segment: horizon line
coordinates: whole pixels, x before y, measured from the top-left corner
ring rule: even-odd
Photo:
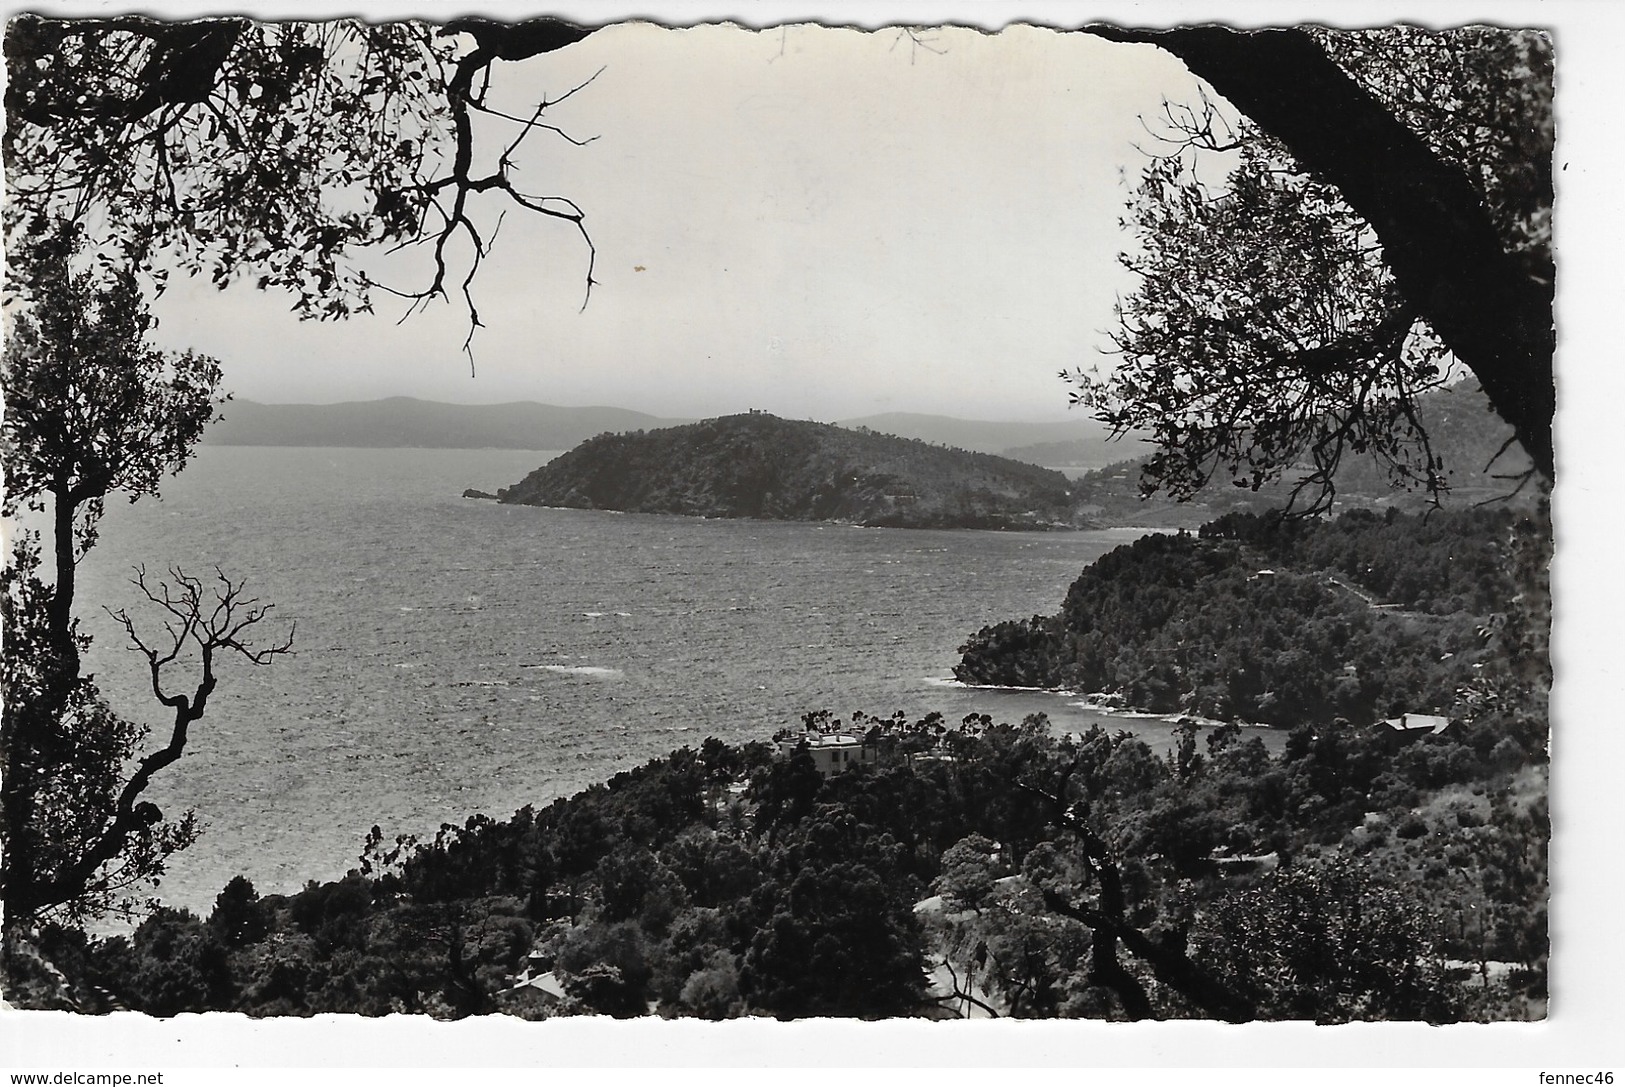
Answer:
[[[317,408],[357,406],[396,402],[407,402],[446,407],[488,408],[499,407],[532,406],[578,411],[605,410],[627,412],[655,419],[691,422],[748,414],[754,409],[777,415],[776,411],[748,407],[703,415],[660,415],[641,409],[606,403],[582,404],[565,404],[529,399],[472,402],[439,400],[400,394],[380,397],[326,401],[277,401],[231,396],[230,403],[272,407],[294,407]],[[1076,415],[1066,418],[1051,417],[1045,418],[989,418],[954,415],[939,411],[889,409],[836,417],[836,422],[900,416],[945,419],[967,423],[1030,424],[1064,425],[1070,423],[1099,426],[1105,425],[1088,415]],[[808,415],[809,420],[819,421]]]

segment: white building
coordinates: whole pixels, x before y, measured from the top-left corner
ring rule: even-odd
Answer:
[[[1450,719],[1441,715],[1410,713],[1404,713],[1399,717],[1378,722],[1378,727],[1386,730],[1386,734],[1392,742],[1399,744],[1409,743],[1424,736],[1445,734],[1452,726]]]
[[[876,752],[859,737],[851,734],[817,734],[809,733],[796,738],[780,741],[780,751],[787,756],[795,751],[800,744],[806,743],[815,767],[826,778],[856,765],[869,765],[876,761]]]

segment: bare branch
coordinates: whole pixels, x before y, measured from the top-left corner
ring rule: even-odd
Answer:
[[[164,638],[145,637],[125,609],[106,611],[124,627],[132,648],[147,660],[153,694],[161,704],[175,712],[166,745],[142,758],[119,794],[112,820],[78,860],[32,891],[30,906],[36,909],[67,901],[86,890],[99,870],[116,859],[133,837],[160,823],[162,816],[154,804],[138,801],[156,774],[179,760],[185,750],[189,727],[203,716],[217,681],[214,669],[217,653],[235,654],[258,666],[292,651],[294,628],[283,638],[258,647],[243,634],[266,619],[273,606],[244,595],[244,582],[235,582],[217,568],[212,600],[206,600],[203,581],[172,566],[169,581],[150,584],[144,567],[137,567],[132,582],[147,600],[169,616],[162,621]],[[164,670],[184,653],[197,654],[201,671],[189,694],[164,692]]]
[[[951,993],[939,999],[939,1004],[944,1001],[955,1000],[961,1000],[985,1011],[992,1018],[1000,1018],[999,1013],[991,1006],[975,996],[968,991],[969,976],[966,977],[967,985],[962,987],[959,982],[959,978],[950,960],[944,957],[941,964],[949,972],[950,978]]]
[[[1516,481],[1516,485],[1511,491],[1485,499],[1475,504],[1475,508],[1484,506],[1509,502],[1519,494],[1533,481],[1541,477],[1536,469],[1532,467],[1522,473],[1492,476],[1496,479],[1510,481]]]

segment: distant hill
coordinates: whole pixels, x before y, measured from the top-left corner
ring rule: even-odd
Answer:
[[[1509,492],[1514,485],[1506,477],[1514,477],[1529,470],[1533,462],[1518,443],[1512,442],[1513,430],[1491,407],[1487,397],[1476,383],[1470,380],[1424,394],[1418,400],[1418,415],[1428,433],[1433,452],[1441,458],[1452,493],[1464,502],[1477,501]],[[1337,475],[1339,488],[1352,494],[1373,495],[1390,490],[1383,469],[1370,457],[1350,459]]]
[[[1510,495],[1517,485],[1511,478],[1530,469],[1530,458],[1516,443],[1508,444],[1513,431],[1493,410],[1475,382],[1466,381],[1424,394],[1417,402],[1418,415],[1428,432],[1432,450],[1443,462],[1450,490],[1443,498],[1445,505],[1463,508]],[[1153,524],[1178,523],[1189,527],[1230,510],[1281,508],[1287,503],[1293,482],[1305,472],[1288,471],[1280,483],[1266,485],[1257,492],[1232,486],[1223,473],[1187,503],[1171,504],[1165,500],[1141,501],[1138,491],[1140,471],[1149,454],[1088,472],[1072,481],[1081,514],[1104,524]],[[1374,456],[1347,454],[1335,477],[1338,507],[1424,507],[1430,502],[1426,492],[1398,490]],[[1532,489],[1521,500],[1532,499]]]
[[[915,413],[887,413],[839,421],[836,425],[850,429],[864,428],[882,433],[979,452],[1006,455],[1015,447],[1054,442],[1080,442],[1099,448],[1110,431],[1095,420],[1080,415],[1076,421],[1054,422],[988,421]],[[1123,453],[1106,459],[1122,459]]]
[[[753,413],[649,432],[600,435],[557,458],[496,496],[504,503],[771,520],[840,521],[872,526],[1007,529],[1073,527],[1070,485],[1061,473],[987,454],[945,448],[895,436]]]
[[[1110,440],[1103,436],[1088,439],[1040,442],[1002,450],[1001,456],[1049,467],[1100,469],[1142,454],[1147,447],[1134,436],[1126,436],[1118,440]]]
[[[273,446],[568,449],[597,434],[669,427],[692,422],[692,418],[655,416],[614,406],[568,407],[529,402],[488,405],[458,405],[402,397],[331,404],[271,404],[235,399],[223,408],[223,418],[204,433],[203,444]],[[846,429],[866,429],[975,452],[1009,455],[1014,459],[1038,463],[1031,455],[1004,453],[1012,447],[1048,443],[1074,443],[1079,452],[1053,464],[1094,468],[1126,456],[1127,443],[1105,443],[1106,429],[1083,416],[1075,422],[999,422],[914,413],[888,413],[837,422]]]
[[[567,449],[598,433],[675,425],[689,420],[657,417],[630,410],[610,407],[565,407],[529,402],[488,405],[457,405],[399,397],[378,400],[329,404],[266,404],[236,399],[223,406],[223,418],[204,433],[203,445],[276,446],[464,448]]]

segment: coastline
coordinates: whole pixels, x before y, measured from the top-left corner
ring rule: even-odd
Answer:
[[[1284,733],[1284,729],[1271,724],[1238,720],[1228,722],[1204,717],[1188,712],[1165,713],[1121,705],[1113,695],[1083,693],[1067,688],[966,683],[951,677],[925,677],[925,682],[932,686],[960,690],[998,693],[1004,692],[1053,696],[1068,700],[1065,705],[1112,718],[1136,721],[1162,721],[1175,725],[1187,720],[1203,728],[1217,728],[1232,724],[1243,729],[1254,729],[1269,733]]]

